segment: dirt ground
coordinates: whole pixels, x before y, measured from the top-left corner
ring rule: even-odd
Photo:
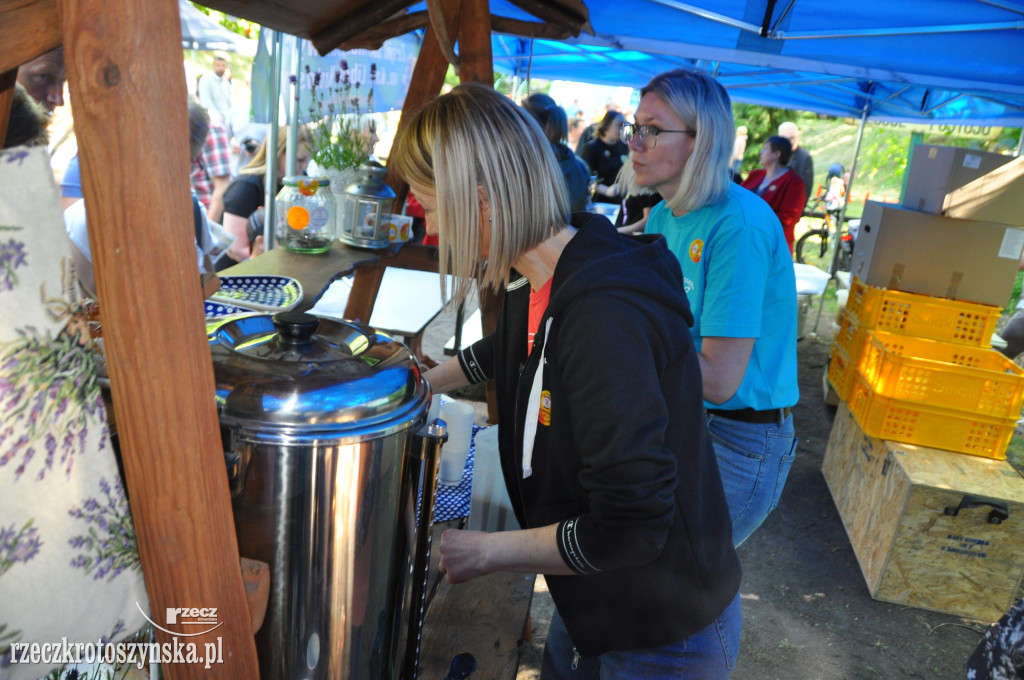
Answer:
[[[798,350],[801,399],[794,412],[796,430],[801,442],[780,504],[761,528],[738,550],[745,570],[741,591],[744,619],[741,651],[731,680],[951,680],[965,678],[965,663],[988,626],[978,621],[872,600],[846,534],[820,470],[835,411],[834,407],[824,406],[821,379],[829,355],[828,319],[822,318],[822,336],[801,339]],[[532,611],[533,639],[522,646],[518,680],[539,679],[540,657],[551,603],[539,578]]]
[[[821,316],[817,335],[807,335],[797,344],[801,400],[793,412],[800,445],[779,507],[739,550],[744,572],[741,594],[744,618],[741,651],[731,680],[957,680],[965,678],[965,663],[988,627],[983,622],[872,600],[821,472],[822,461],[836,410],[824,404],[821,379],[828,359],[833,326],[831,314]],[[542,577],[537,579],[531,612],[532,639],[522,641],[518,680],[539,680],[541,655],[552,606]],[[444,358],[440,346],[451,336],[452,318],[443,313],[429,329],[424,347],[435,357]],[[813,326],[817,309],[816,303],[808,317],[808,327]]]

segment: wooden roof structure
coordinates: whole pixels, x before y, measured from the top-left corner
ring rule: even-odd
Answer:
[[[450,38],[457,35],[456,24],[446,24],[457,4],[439,0],[427,0],[425,9],[411,12],[411,8],[423,5],[420,0],[349,0],[327,3],[316,0],[299,0],[287,3],[255,3],[248,0],[206,0],[203,4],[233,15],[242,16],[270,28],[310,40],[322,55],[334,49],[378,49],[387,39],[430,26],[450,48]],[[591,31],[587,6],[580,0],[512,0],[513,5],[535,17],[538,21],[525,21],[497,15],[489,15],[488,30],[526,37],[548,38],[558,40],[578,36],[581,30]]]
[[[6,131],[17,67],[62,44],[74,111],[85,198],[89,206],[90,239],[117,422],[128,489],[152,612],[175,606],[218,607],[225,663],[208,671],[185,663],[163,668],[169,678],[258,678],[258,666],[240,568],[214,395],[214,382],[202,312],[203,295],[194,254],[186,145],[175,142],[187,138],[186,86],[182,71],[177,0],[0,0],[0,136]],[[323,54],[335,48],[374,47],[390,37],[424,27],[426,35],[406,99],[406,110],[413,110],[439,93],[449,62],[457,64],[462,79],[493,83],[490,31],[494,25],[507,32],[548,37],[575,35],[589,28],[586,6],[579,0],[516,0],[516,5],[538,17],[535,23],[490,16],[487,0],[428,0],[426,11],[409,12],[410,0],[210,0],[209,6],[312,41]],[[485,326],[494,326],[493,312],[485,314]],[[158,631],[160,642],[170,637]]]

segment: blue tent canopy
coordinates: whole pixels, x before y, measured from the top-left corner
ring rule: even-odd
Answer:
[[[930,0],[926,3],[877,0],[837,3],[832,0],[696,0],[687,3],[674,0],[589,0],[587,4],[593,33],[562,41],[534,40],[495,34],[493,45],[495,69],[518,76],[639,87],[658,72],[684,65],[712,70],[737,101],[885,121],[920,122],[960,121],[988,125],[1024,126],[1024,4],[1016,0]],[[526,20],[531,18],[506,0],[491,0],[491,13]]]
[[[658,73],[683,65],[713,71],[736,101],[879,121],[1014,126],[1024,126],[1024,0],[858,0],[846,3],[821,0],[585,0],[591,31],[560,41],[525,38],[495,33],[491,42],[496,71],[520,77],[639,87]],[[537,21],[508,0],[489,0],[492,15],[525,21]],[[401,51],[410,55],[408,40],[419,38],[409,35],[386,42],[406,40]],[[422,2],[409,8],[411,12],[426,9]],[[401,107],[400,93],[389,105]]]

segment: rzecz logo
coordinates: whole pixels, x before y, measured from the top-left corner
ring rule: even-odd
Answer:
[[[166,625],[195,626],[201,626],[205,629],[198,632],[188,633],[169,630],[161,626],[147,615],[137,603],[138,608],[145,618],[157,628],[167,633],[186,637],[203,635],[212,631],[224,623],[219,622],[217,616],[217,608],[204,608],[172,607],[166,608]]]

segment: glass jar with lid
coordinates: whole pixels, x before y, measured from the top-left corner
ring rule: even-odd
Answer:
[[[293,253],[318,254],[329,251],[335,236],[336,201],[329,188],[329,179],[322,177],[290,176],[283,179],[283,186],[276,197],[276,236],[279,244]]]

